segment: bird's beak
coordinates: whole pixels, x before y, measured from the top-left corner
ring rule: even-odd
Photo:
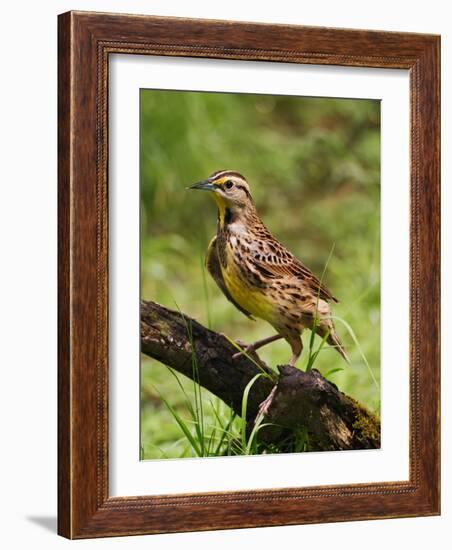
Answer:
[[[209,180],[205,180],[194,184],[187,188],[189,189],[213,191],[215,191],[216,188],[214,184],[212,184]]]

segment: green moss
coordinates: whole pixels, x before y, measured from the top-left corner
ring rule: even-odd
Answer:
[[[368,442],[380,442],[380,421],[378,417],[356,401],[352,399],[353,407],[354,421],[352,425],[354,432],[354,438],[365,445]]]

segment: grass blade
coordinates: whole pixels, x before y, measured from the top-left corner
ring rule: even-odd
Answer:
[[[249,393],[252,387],[256,380],[262,376],[262,374],[258,373],[250,380],[246,386],[242,396],[241,419],[241,434],[242,450],[246,450],[247,444],[246,436],[247,418],[247,409]]]
[[[340,317],[336,316],[332,316],[331,318],[340,322],[344,325],[347,330],[352,338],[363,360],[378,391],[380,391],[380,386],[376,379],[372,370],[363,351],[357,338],[353,330],[347,321]]]
[[[324,376],[326,378],[328,378],[333,374],[337,372],[345,370],[342,368],[332,368],[334,369],[330,369]]]
[[[202,450],[186,423],[177,412],[160,392],[157,388],[155,388],[160,397],[185,435],[189,441],[191,445],[197,456],[202,457],[203,455]]]

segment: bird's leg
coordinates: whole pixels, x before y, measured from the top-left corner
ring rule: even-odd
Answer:
[[[262,345],[278,339],[279,338],[284,337],[290,345],[292,349],[292,356],[289,362],[290,366],[294,367],[296,362],[300,356],[303,348],[303,346],[300,334],[295,333],[288,336],[276,335],[276,337],[268,338],[259,342],[264,342]],[[264,401],[259,405],[258,414],[256,417],[255,423],[259,417],[267,415],[267,414],[272,403],[277,389],[277,384],[272,389],[270,393]]]
[[[256,423],[260,416],[264,416],[267,415],[269,409],[273,401],[273,399],[277,389],[277,385],[275,385],[272,389],[270,393],[264,401],[260,403],[257,416],[256,417],[254,422]]]
[[[283,336],[279,334],[274,335],[257,341],[252,344],[245,346],[243,350],[233,355],[234,360],[241,356],[242,354],[247,355],[251,355],[258,349],[262,347],[279,339],[283,338]]]
[[[288,364],[293,367],[294,367],[296,363],[302,352],[303,346],[301,338],[299,334],[295,334],[285,338],[290,345],[292,349],[292,355],[290,359]]]

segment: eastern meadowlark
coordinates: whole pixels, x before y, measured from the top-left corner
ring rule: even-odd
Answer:
[[[262,346],[283,338],[291,345],[292,355],[288,364],[294,366],[302,351],[301,332],[306,328],[314,330],[339,352],[347,362],[348,357],[335,329],[331,316],[329,301],[338,301],[313,273],[279,242],[274,238],[259,217],[246,179],[236,171],[222,170],[214,173],[208,179],[193,185],[189,188],[210,191],[218,207],[218,218],[217,233],[210,242],[206,257],[207,269],[228,300],[249,318],[259,317],[271,323],[277,334],[258,341],[246,347],[245,353],[253,353]]]

